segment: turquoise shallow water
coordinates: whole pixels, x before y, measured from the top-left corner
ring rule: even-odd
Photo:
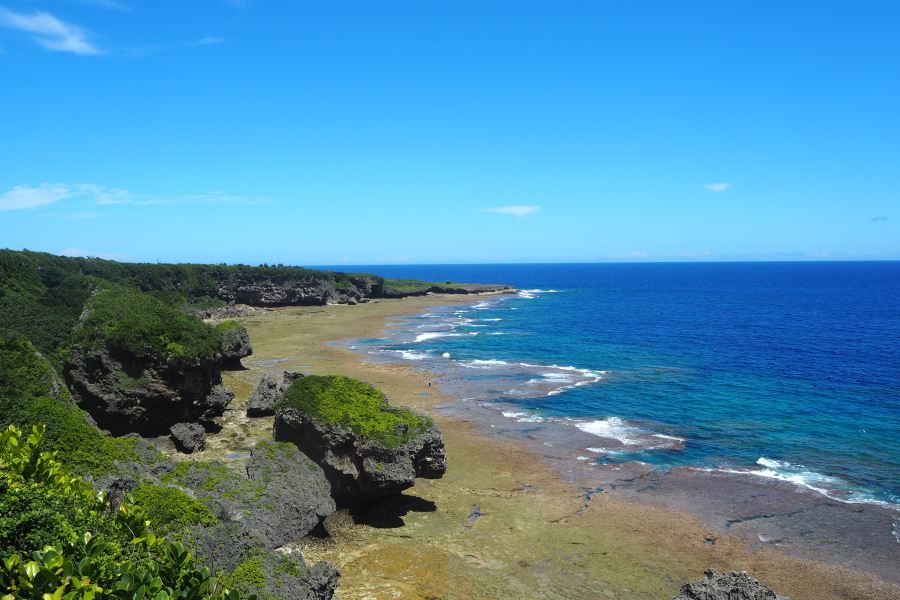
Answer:
[[[370,352],[447,372],[462,384],[461,393],[517,422],[550,422],[596,435],[596,444],[584,448],[589,460],[612,462],[636,459],[662,467],[685,466],[739,471],[789,481],[844,501],[888,503],[900,508],[900,262],[868,263],[772,263],[682,264],[358,266],[352,269],[394,277],[511,284],[525,290],[516,296],[486,298],[470,306],[442,308],[394,322],[386,339],[364,341]]]

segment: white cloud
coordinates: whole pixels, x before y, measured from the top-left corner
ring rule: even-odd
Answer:
[[[224,42],[224,40],[215,36],[209,35],[205,35],[196,41],[196,45],[211,45],[220,44]]]
[[[18,13],[0,6],[0,27],[6,27],[32,34],[32,39],[37,43],[48,49],[63,52],[69,52],[81,55],[93,55],[101,53],[100,49],[87,40],[85,32],[78,26],[64,22],[49,13],[40,11],[30,14]]]
[[[703,188],[715,193],[720,193],[724,192],[732,186],[728,183],[721,182],[719,183],[715,183],[705,184],[700,187],[704,187]]]
[[[267,203],[267,198],[237,195],[216,191],[193,194],[180,194],[168,196],[156,196],[136,194],[128,190],[117,188],[111,188],[91,183],[59,184],[44,183],[39,186],[18,186],[0,195],[0,211],[35,208],[70,199],[79,199],[90,204],[99,206],[116,205],[164,206],[184,204],[244,204],[255,205]],[[80,218],[92,218],[99,215],[93,212],[75,213]]]
[[[0,195],[0,211],[5,211],[32,208],[51,204],[72,196],[70,186],[46,183],[36,187],[18,186]]]
[[[121,253],[99,253],[76,248],[67,248],[59,252],[59,256],[86,258],[99,258],[109,260],[123,261],[128,259],[128,255]]]
[[[511,215],[520,218],[537,213],[541,210],[541,206],[531,205],[512,205],[510,206],[505,206],[482,209],[482,212],[487,212]]]

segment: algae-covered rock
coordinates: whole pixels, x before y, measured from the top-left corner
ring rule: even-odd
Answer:
[[[269,540],[272,545],[277,546],[300,539],[321,526],[323,520],[337,509],[331,495],[331,488],[322,468],[307,457],[294,444],[271,442],[262,442],[252,452],[247,467],[247,473],[251,481],[261,484],[263,489],[255,510],[251,510],[250,520],[255,523],[260,535]]]
[[[718,573],[712,570],[707,570],[705,578],[694,583],[684,584],[673,600],[788,600],[786,596],[781,596],[744,572],[738,572]]]
[[[274,433],[275,440],[293,442],[300,450],[323,468],[331,484],[333,495],[339,504],[349,504],[360,498],[396,494],[412,486],[417,477],[440,478],[448,468],[441,433],[431,420],[404,409],[391,407],[382,392],[363,382],[340,376],[308,376],[292,382],[277,406]]]

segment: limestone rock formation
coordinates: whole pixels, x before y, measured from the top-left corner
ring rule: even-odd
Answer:
[[[206,434],[204,429],[200,424],[194,423],[177,423],[170,428],[170,436],[177,449],[181,452],[186,453],[191,453],[202,450],[205,446]]]
[[[236,324],[232,322],[225,322],[218,327],[222,334],[222,340],[221,351],[224,367],[241,369],[240,359],[252,355],[253,352],[248,333],[245,327]]]
[[[712,570],[707,570],[705,578],[693,583],[683,585],[679,593],[672,600],[789,600],[784,596],[779,595],[744,572],[738,572],[718,573]]]
[[[71,349],[65,365],[65,371],[70,390],[77,403],[91,415],[100,427],[118,435],[133,432],[152,436],[166,434],[172,425],[222,414],[234,395],[222,386],[220,361],[214,360],[199,360],[186,364],[168,361],[161,357],[154,359],[139,358],[122,351],[107,347],[95,352],[76,347]]]
[[[284,390],[295,380],[303,377],[303,373],[283,371],[282,382],[278,383],[269,375],[265,375],[261,378],[250,399],[247,406],[247,416],[252,418],[259,417],[271,416],[275,414],[275,408],[276,404],[284,394]]]
[[[447,464],[443,441],[438,428],[434,426],[396,447],[389,447],[376,441],[366,439],[344,426],[325,423],[306,414],[295,408],[282,408],[277,411],[274,432],[275,440],[293,442],[305,454],[322,467],[332,486],[332,494],[340,506],[350,504],[362,498],[396,494],[412,486],[417,477],[438,479],[446,472]]]

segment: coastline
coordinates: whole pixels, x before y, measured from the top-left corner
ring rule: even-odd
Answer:
[[[888,598],[900,595],[900,588],[868,573],[792,555],[773,545],[748,542],[750,523],[761,523],[727,501],[742,484],[742,495],[768,489],[767,494],[796,503],[798,492],[786,484],[747,482],[745,477],[712,477],[715,505],[701,521],[690,497],[701,479],[674,469],[675,474],[636,473],[634,477],[610,470],[602,494],[578,477],[565,477],[534,445],[494,434],[472,419],[451,416],[438,408],[452,403],[452,398],[437,386],[428,386],[430,375],[404,365],[366,362],[365,356],[332,343],[350,338],[377,337],[384,331],[386,318],[421,311],[434,306],[475,302],[478,297],[428,296],[358,305],[280,309],[241,319],[249,330],[256,354],[245,361],[248,370],[229,374],[226,383],[238,396],[225,419],[234,421],[223,436],[213,436],[209,456],[228,451],[239,461],[241,445],[265,435],[272,422],[240,420],[241,407],[261,373],[286,369],[315,373],[342,373],[361,378],[384,390],[392,402],[432,414],[444,433],[451,468],[443,480],[420,481],[394,505],[370,514],[337,513],[327,524],[331,539],[305,539],[296,546],[309,560],[328,559],[344,573],[339,598],[422,597],[472,597],[671,598],[682,582],[696,580],[706,568],[745,570],[790,598]],[[814,557],[827,559],[840,552],[867,565],[865,553],[852,556],[853,548],[838,548]],[[625,482],[629,478],[656,492],[650,496]],[[829,502],[816,499],[814,510],[834,511]]]

